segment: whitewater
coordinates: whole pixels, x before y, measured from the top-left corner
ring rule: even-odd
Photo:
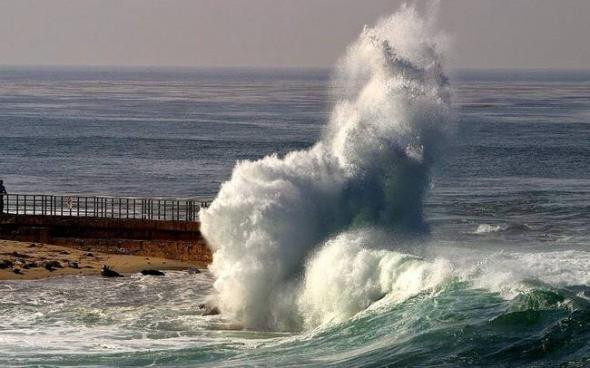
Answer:
[[[32,174],[10,174],[13,167],[26,167],[19,158],[35,164],[35,156],[18,150],[35,144],[48,158],[36,165],[49,167],[47,185],[59,187],[68,173],[59,171],[71,150],[81,156],[71,164],[100,168],[102,177],[119,170],[131,171],[139,180],[116,182],[109,190],[150,191],[165,181],[172,193],[186,196],[198,179],[216,198],[200,215],[201,230],[215,253],[208,271],[196,275],[174,270],[157,279],[134,274],[114,280],[77,276],[34,281],[0,281],[0,365],[14,367],[139,367],[241,367],[245,366],[368,367],[400,366],[447,367],[582,367],[590,365],[590,192],[589,115],[590,74],[560,74],[544,75],[492,72],[457,77],[445,67],[452,42],[437,26],[435,9],[422,16],[413,6],[405,6],[362,30],[327,77],[317,72],[210,72],[114,73],[111,77],[78,71],[43,74],[37,82],[28,74],[0,75],[0,96],[23,90],[0,110],[0,121],[8,138],[0,137],[1,169],[17,190],[36,190]],[[75,104],[54,116],[46,107],[49,100],[62,105],[66,99],[46,81],[56,77],[68,95],[82,89]],[[201,304],[219,307],[221,315],[205,316]],[[47,114],[47,125],[64,128],[50,134],[39,119]],[[133,99],[141,107],[132,112],[124,102]],[[16,117],[23,123],[17,129],[9,124]],[[151,94],[149,99],[137,91],[139,85]],[[155,179],[144,173],[158,171]]]
[[[383,234],[378,242],[372,241],[374,227],[400,234],[425,230],[422,207],[423,197],[428,184],[429,168],[448,127],[450,118],[450,90],[441,65],[442,37],[436,35],[427,22],[418,17],[413,8],[405,7],[400,12],[365,29],[340,62],[335,83],[343,85],[343,95],[338,98],[324,135],[320,141],[307,150],[290,152],[283,157],[272,155],[257,161],[238,162],[229,181],[223,184],[218,195],[209,208],[201,213],[202,232],[214,250],[214,261],[210,268],[215,277],[216,302],[229,317],[247,328],[284,329],[311,328],[327,320],[341,321],[364,309],[385,295],[397,292],[404,280],[414,278],[424,280],[404,287],[419,291],[435,282],[428,266],[418,261],[411,267],[403,254],[369,251],[365,249],[388,247]]]

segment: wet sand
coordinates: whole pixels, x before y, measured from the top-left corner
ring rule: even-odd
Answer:
[[[91,252],[60,246],[36,243],[0,240],[0,265],[7,261],[11,262],[12,266],[0,270],[0,280],[27,280],[70,275],[100,275],[100,271],[103,265],[107,265],[114,270],[122,274],[135,273],[145,269],[170,270],[184,270],[194,268],[202,269],[207,267],[204,263],[196,262],[188,262],[152,257],[111,254],[96,252]],[[53,271],[46,269],[45,264],[52,261],[57,261],[62,267],[53,267]]]

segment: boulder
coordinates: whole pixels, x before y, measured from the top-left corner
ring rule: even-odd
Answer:
[[[221,313],[218,307],[209,305],[207,304],[201,304],[197,307],[199,307],[199,309],[203,310],[203,316],[215,315],[219,315]]]
[[[53,260],[51,261],[47,261],[43,262],[43,267],[49,271],[51,272],[55,270],[57,268],[63,268],[63,267],[59,261]]]
[[[25,264],[26,265],[22,267],[26,269],[32,268],[36,268],[40,266],[39,263],[40,262],[29,262]]]
[[[0,269],[5,269],[14,267],[13,266],[13,262],[9,260],[2,260],[4,261],[0,261]]]
[[[117,272],[113,270],[108,266],[104,264],[101,270],[101,275],[104,277],[122,277],[122,275]]]
[[[142,275],[159,276],[164,276],[165,274],[165,273],[158,270],[152,269],[144,269],[146,270],[142,270],[141,273]]]

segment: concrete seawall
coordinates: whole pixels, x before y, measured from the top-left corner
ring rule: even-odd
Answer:
[[[1,214],[0,219],[0,238],[12,240],[43,243],[67,246],[89,251],[99,251],[120,254],[143,255],[188,261],[211,262],[211,252],[201,234],[198,222],[103,218],[27,215]]]

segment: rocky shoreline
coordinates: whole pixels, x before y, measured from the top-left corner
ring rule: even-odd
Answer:
[[[124,275],[149,270],[186,270],[191,272],[208,267],[205,262],[172,260],[167,258],[132,255],[113,254],[102,252],[90,252],[85,250],[55,245],[33,242],[23,242],[7,240],[0,240],[0,280],[29,280],[72,275],[99,276],[104,266]]]

